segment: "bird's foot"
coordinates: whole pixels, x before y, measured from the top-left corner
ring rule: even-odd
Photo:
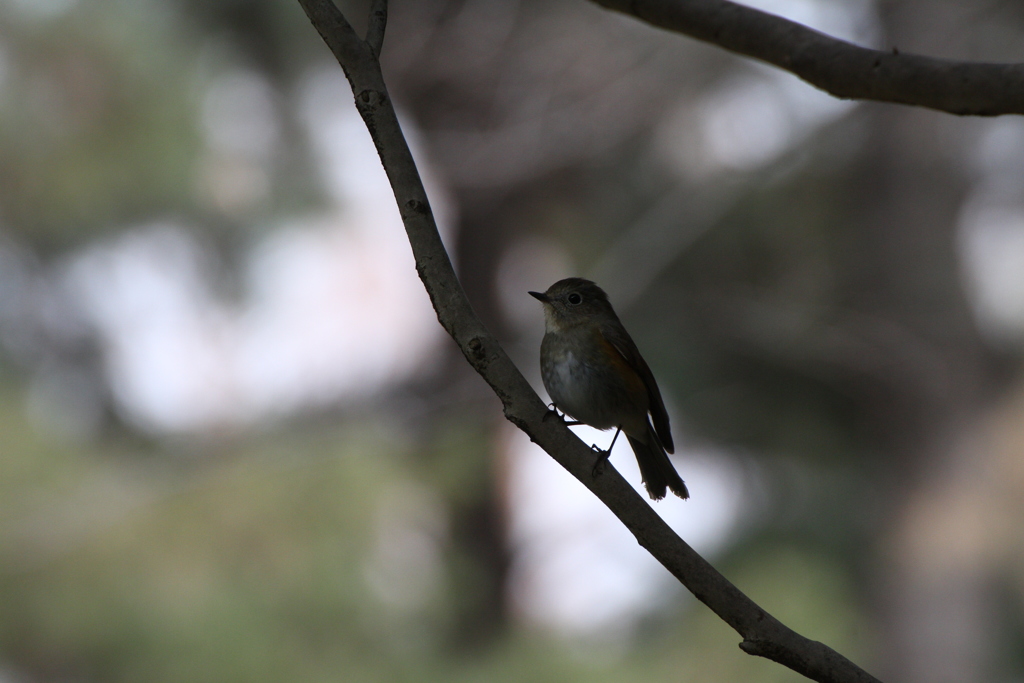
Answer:
[[[564,412],[560,414],[557,407],[554,403],[549,403],[547,411],[543,417],[541,422],[545,422],[553,417],[562,421],[565,426],[576,426],[584,423],[577,421],[566,421]]]
[[[605,466],[608,461],[611,454],[611,450],[603,450],[594,444],[590,447],[598,456],[592,468],[592,476],[595,478],[602,474]]]

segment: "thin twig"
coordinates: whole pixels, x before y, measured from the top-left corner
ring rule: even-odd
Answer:
[[[730,51],[761,60],[791,72],[811,84],[839,98],[869,100],[919,106],[955,114],[987,116],[1024,113],[1024,64],[1009,64],[951,61],[911,54],[868,49],[831,37],[789,20],[726,0],[592,0],[603,7],[632,15],[650,24],[716,45]]]
[[[366,42],[370,47],[375,57],[379,59],[384,39],[387,20],[388,8],[387,0],[373,0],[371,6],[369,14],[367,31]]]
[[[879,683],[876,679],[825,645],[800,636],[767,613],[734,586],[681,539],[612,467],[607,467],[595,476],[592,470],[597,455],[558,421],[543,419],[548,410],[509,357],[475,315],[453,269],[437,228],[420,178],[386,90],[379,63],[370,45],[359,38],[331,0],[298,0],[309,18],[331,49],[350,81],[357,107],[373,139],[395,195],[419,273],[440,322],[456,342],[470,364],[492,388],[503,404],[504,415],[590,490],[620,519],[641,544],[698,598],[742,636],[741,648],[749,653],[768,658],[821,683]]]

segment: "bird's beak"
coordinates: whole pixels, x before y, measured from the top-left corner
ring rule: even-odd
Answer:
[[[532,291],[527,292],[535,298],[544,303],[549,303],[550,301],[549,297],[543,293]]]

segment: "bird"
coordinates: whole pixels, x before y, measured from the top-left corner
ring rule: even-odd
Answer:
[[[566,424],[586,424],[600,430],[617,429],[608,451],[598,451],[601,455],[594,468],[595,475],[608,457],[620,432],[624,432],[637,460],[648,495],[654,500],[663,499],[669,489],[683,500],[690,496],[687,488],[668,456],[674,449],[668,415],[655,378],[634,342],[617,316],[605,292],[592,281],[571,276],[554,283],[544,292],[527,292],[543,303],[545,331],[540,350],[540,362],[543,383],[552,401],[551,411],[559,410],[574,421]]]

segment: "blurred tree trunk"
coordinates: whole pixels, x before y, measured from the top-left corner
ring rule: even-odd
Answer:
[[[940,528],[951,520],[949,515],[922,516],[921,512],[947,506],[964,511],[957,503],[984,457],[975,433],[1006,384],[1007,365],[985,345],[965,297],[956,247],[958,217],[971,183],[962,163],[965,151],[947,148],[954,138],[949,132],[958,122],[942,115],[919,110],[876,107],[870,151],[863,159],[850,202],[865,207],[853,229],[862,239],[849,272],[860,279],[856,305],[905,326],[908,339],[920,346],[912,355],[918,358],[918,382],[894,382],[893,392],[875,403],[875,423],[893,460],[893,484],[886,488],[887,527],[880,537],[874,564],[877,612],[883,627],[878,640],[887,644],[882,679],[912,683],[969,683],[986,680],[995,655],[991,568],[980,561],[963,562],[955,527]],[[906,49],[954,57],[975,57],[961,40],[964,6],[913,1],[881,4],[883,27],[889,42]],[[943,538],[942,543],[930,543],[927,538]]]
[[[976,576],[947,576],[937,583],[924,580],[922,561],[937,569],[942,558],[911,558],[912,546],[891,541],[905,536],[908,510],[914,507],[918,497],[955,489],[955,482],[972,452],[962,447],[967,434],[993,397],[1002,373],[982,343],[962,292],[955,248],[958,210],[968,188],[962,172],[940,157],[941,149],[925,138],[939,134],[941,115],[911,110],[876,111],[869,153],[862,160],[850,201],[866,209],[856,214],[851,229],[858,237],[857,248],[850,250],[851,306],[898,326],[903,343],[891,350],[902,356],[903,373],[892,375],[890,384],[870,398],[865,410],[885,456],[877,464],[890,470],[883,506],[886,529],[880,537],[879,558],[872,561],[888,670],[883,669],[882,679],[914,683],[982,680],[983,653],[977,651],[985,623],[982,587]]]

